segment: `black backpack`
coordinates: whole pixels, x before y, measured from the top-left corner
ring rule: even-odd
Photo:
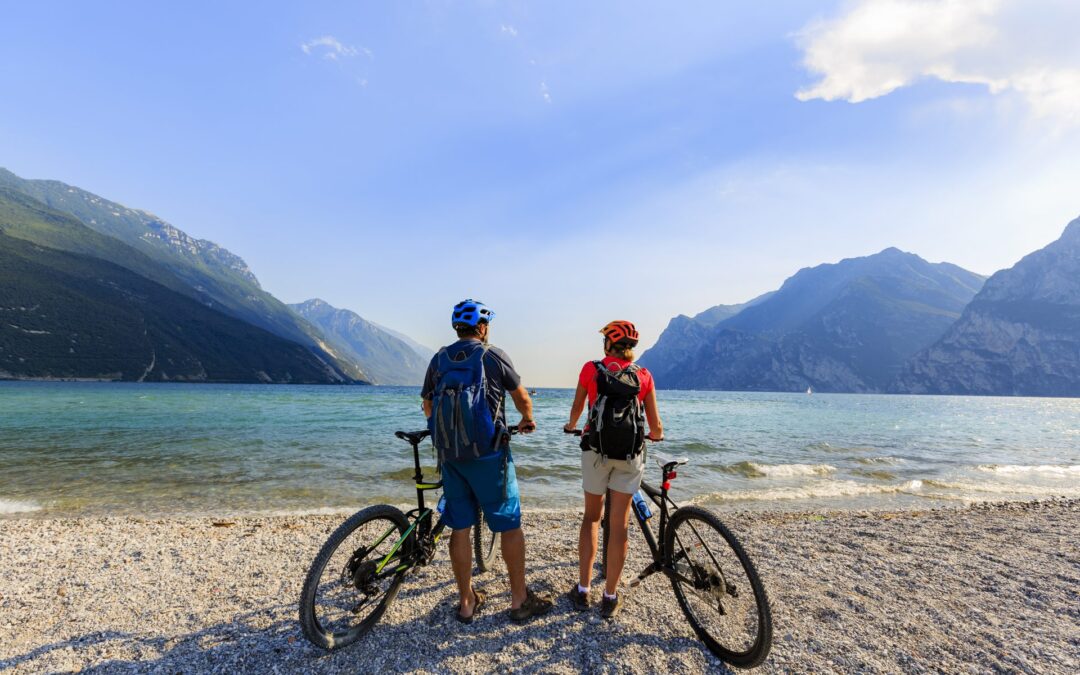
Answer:
[[[597,397],[588,414],[587,431],[582,438],[582,449],[597,452],[606,457],[619,460],[636,458],[645,448],[645,423],[644,408],[639,398],[641,385],[638,373],[640,367],[633,363],[621,370],[611,371],[600,361],[595,361]]]

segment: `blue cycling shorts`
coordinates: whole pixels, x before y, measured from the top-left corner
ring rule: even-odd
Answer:
[[[490,456],[463,462],[446,461],[442,464],[443,498],[444,503],[443,520],[452,530],[466,529],[476,524],[478,507],[482,510],[489,528],[494,533],[509,531],[520,527],[521,514],[519,494],[514,464],[508,449]]]

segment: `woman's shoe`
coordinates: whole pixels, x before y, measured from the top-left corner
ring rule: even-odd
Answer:
[[[591,601],[588,593],[580,590],[579,585],[575,583],[568,593],[572,606],[579,611],[588,611],[591,607]]]
[[[621,603],[618,595],[610,599],[605,593],[602,597],[601,610],[601,617],[607,619],[613,618],[621,609]]]

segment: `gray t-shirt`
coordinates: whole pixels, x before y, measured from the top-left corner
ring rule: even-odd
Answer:
[[[506,426],[506,409],[505,396],[508,391],[516,390],[521,384],[521,377],[516,371],[509,356],[503,350],[490,345],[484,361],[488,405],[492,412],[499,409],[499,416],[495,423]],[[438,371],[438,353],[432,359],[428,367],[421,393],[424,399],[432,399],[440,375]],[[484,345],[477,338],[464,338],[444,348],[452,359],[462,351],[469,355]]]

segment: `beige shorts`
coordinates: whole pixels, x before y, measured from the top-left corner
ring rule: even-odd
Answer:
[[[584,492],[596,495],[604,495],[608,489],[632,495],[639,489],[645,469],[645,452],[630,460],[603,459],[599,453],[591,451],[581,451],[581,461]]]

